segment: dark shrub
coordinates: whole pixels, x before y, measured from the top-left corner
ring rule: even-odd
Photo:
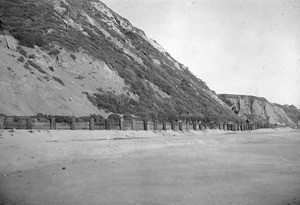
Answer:
[[[70,54],[70,57],[74,60],[76,60],[76,56],[74,54]]]
[[[65,86],[64,82],[59,78],[54,76],[52,76],[53,79],[60,84],[64,86]]]
[[[17,49],[19,53],[25,57],[27,57],[27,54],[25,50],[20,46],[18,46]]]
[[[72,122],[72,118],[74,117],[70,116],[54,116],[56,120],[57,123],[71,123]]]
[[[40,72],[44,74],[47,74],[41,67],[31,60],[26,61],[33,67],[39,71]]]
[[[58,49],[54,48],[52,49],[47,53],[51,56],[57,56],[60,52]]]
[[[35,55],[33,54],[31,54],[29,55],[28,56],[29,59],[34,59],[35,57]]]
[[[123,119],[126,120],[132,120],[132,115],[129,113],[124,113],[123,115]]]
[[[117,121],[121,119],[121,117],[117,114],[112,114],[107,118],[110,120]]]
[[[31,71],[32,70],[27,61],[23,66],[25,67],[23,68],[27,68],[26,69]]]
[[[25,60],[26,59],[22,56],[21,55],[18,59],[19,62],[23,63]]]
[[[103,122],[104,121],[104,117],[100,115],[98,115],[92,114],[91,117],[95,119],[95,122]]]

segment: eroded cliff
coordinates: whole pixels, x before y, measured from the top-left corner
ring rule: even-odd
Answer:
[[[268,102],[265,98],[252,96],[241,95],[220,94],[221,99],[239,116],[247,120],[247,119],[253,122],[261,122],[273,124],[284,125],[293,125],[297,123],[291,119],[281,106]]]

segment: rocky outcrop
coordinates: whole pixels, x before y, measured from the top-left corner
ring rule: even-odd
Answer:
[[[219,94],[220,98],[239,116],[245,119],[247,119],[253,122],[263,122],[272,124],[289,125],[293,125],[297,123],[291,119],[281,106],[269,102],[264,98],[252,96],[241,95]]]

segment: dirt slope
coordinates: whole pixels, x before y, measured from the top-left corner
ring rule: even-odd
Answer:
[[[10,50],[6,48],[4,37],[0,36],[1,46],[0,51],[1,87],[0,112],[12,115],[29,115],[38,113],[75,115],[104,114],[103,110],[120,114],[129,113],[152,119],[177,120],[181,118],[194,118],[198,120],[239,120],[222,100],[208,88],[204,82],[193,75],[188,68],[174,59],[155,41],[147,37],[143,31],[133,26],[130,22],[113,11],[100,1],[82,0],[38,0],[10,1],[0,0],[0,13],[3,29],[9,41]]]

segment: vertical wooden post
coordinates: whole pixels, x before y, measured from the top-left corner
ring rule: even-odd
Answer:
[[[144,124],[144,130],[148,130],[148,121],[147,120],[143,120]]]
[[[32,126],[31,123],[32,125],[31,120],[30,118],[26,118],[26,129],[32,129]]]
[[[179,130],[182,131],[183,131],[183,122],[179,122]]]
[[[171,130],[175,131],[175,122],[172,121],[171,124]]]
[[[92,117],[90,117],[89,122],[89,130],[94,130],[94,118]]]
[[[109,120],[107,119],[105,119],[105,128],[106,130],[110,130]]]
[[[193,130],[197,130],[197,127],[195,126],[197,126],[196,123],[197,122],[192,122],[193,128]]]
[[[166,122],[164,121],[162,122],[163,126],[163,130],[166,130]]]
[[[119,120],[119,126],[120,130],[124,130],[124,120],[125,119],[121,118]]]
[[[51,130],[55,130],[56,128],[56,121],[55,117],[51,117],[50,120],[50,128]]]
[[[4,116],[0,116],[0,129],[4,129],[4,121],[5,117]]]
[[[152,123],[154,123],[154,130],[158,130],[158,121],[156,120]]]
[[[136,130],[136,119],[132,119],[132,130]]]
[[[71,130],[75,130],[75,117],[72,117],[71,126]]]
[[[200,130],[203,131],[204,129],[203,124],[201,122],[199,125]]]

